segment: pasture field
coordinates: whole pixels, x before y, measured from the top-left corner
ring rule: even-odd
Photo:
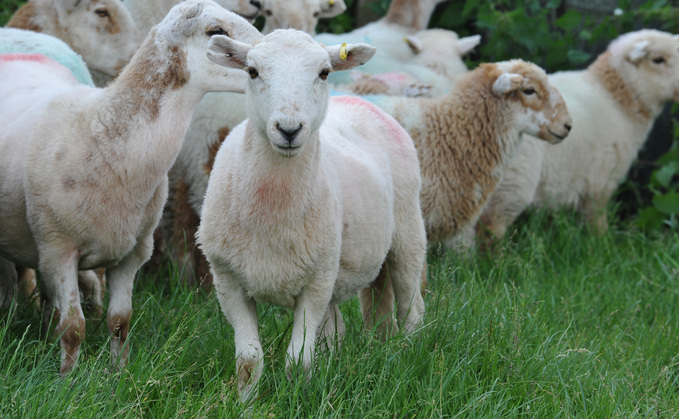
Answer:
[[[286,377],[284,364],[293,311],[260,304],[260,331],[266,358],[259,396],[245,416],[274,418],[313,417],[525,417],[547,418],[672,417],[679,416],[679,234],[674,231],[646,235],[620,222],[601,238],[589,233],[578,218],[565,213],[554,217],[534,214],[523,218],[497,254],[463,257],[429,254],[429,288],[426,293],[426,322],[414,337],[398,335],[382,342],[363,327],[356,298],[340,306],[348,329],[342,350],[319,355],[310,380]],[[170,265],[166,272],[138,275],[133,301],[132,349],[129,366],[119,371],[111,368],[105,321],[89,321],[80,361],[70,376],[59,378],[59,342],[41,338],[39,315],[23,305],[0,328],[0,417],[233,417],[245,412],[236,402],[233,332],[219,309],[215,296],[183,285]]]

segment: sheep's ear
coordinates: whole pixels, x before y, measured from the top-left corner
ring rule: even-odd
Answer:
[[[328,53],[331,61],[332,69],[336,71],[349,70],[364,64],[372,58],[376,52],[376,48],[367,44],[346,44],[344,43],[340,45],[326,46],[324,47]]]
[[[404,37],[404,40],[414,54],[416,55],[422,52],[423,48],[423,45],[420,39],[415,35],[411,35]]]
[[[241,69],[245,67],[246,58],[248,53],[252,47],[251,45],[238,41],[223,35],[213,35],[209,41],[207,55],[210,60],[215,63],[227,67]]]
[[[458,41],[458,52],[461,57],[467,54],[478,45],[480,44],[481,39],[481,35],[473,35],[466,37],[460,38]]]
[[[53,3],[55,7],[64,11],[68,11],[69,12],[75,10],[81,2],[83,0],[58,0],[54,2]]]
[[[647,56],[648,52],[648,47],[650,44],[650,42],[645,40],[643,41],[639,41],[633,44],[631,49],[626,58],[631,62],[635,64],[637,63],[642,59]]]
[[[347,7],[344,0],[320,0],[321,4],[321,12],[318,18],[331,18],[341,14],[346,11]]]
[[[509,93],[520,89],[523,84],[524,79],[521,75],[513,73],[502,73],[496,80],[493,85],[492,89],[493,93],[499,96],[503,96]]]

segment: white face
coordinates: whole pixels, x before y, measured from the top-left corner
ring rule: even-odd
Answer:
[[[551,86],[544,71],[539,67],[531,63],[512,61],[497,64],[505,72],[494,82],[494,89],[495,93],[503,96],[508,105],[514,107],[515,125],[521,133],[532,135],[553,144],[561,142],[569,133],[572,125],[572,121],[565,102],[558,90]]]
[[[181,52],[175,54],[180,58],[185,57],[189,75],[189,82],[203,87],[204,91],[218,91],[243,92],[245,88],[246,78],[242,71],[238,71],[218,65],[208,59],[207,54],[209,39],[215,35],[225,35],[234,39],[249,43],[255,43],[261,39],[261,33],[243,18],[227,10],[210,0],[188,0],[174,7],[165,18],[154,30],[168,35],[171,45],[167,45],[171,49],[174,44]]]
[[[79,2],[74,1],[69,4],[62,4],[59,14],[60,24],[69,29],[64,36],[66,42],[83,57],[89,68],[114,77],[130,59],[139,46],[141,41],[140,35],[128,11],[119,0],[84,0]]]
[[[325,117],[329,96],[327,77],[332,68],[330,58],[327,51],[306,34],[298,31],[276,31],[264,37],[264,41],[254,46],[247,55],[246,67],[249,77],[247,92],[247,102],[249,119],[255,128],[267,139],[274,150],[282,155],[291,157],[300,153],[310,136],[319,129]]]
[[[679,103],[679,53],[676,49],[679,45],[678,39],[668,33],[650,30],[642,30],[619,38],[619,45],[612,44],[611,49],[614,54],[623,54],[626,59],[619,59],[621,74],[635,94],[645,103],[650,105],[661,106],[666,102],[673,100]]]

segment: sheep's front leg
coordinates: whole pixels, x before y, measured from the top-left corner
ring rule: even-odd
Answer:
[[[4,258],[0,257],[0,309],[5,310],[11,308],[12,305],[16,297],[17,291],[18,274],[14,263]]]
[[[359,291],[359,298],[365,327],[370,330],[377,324],[377,332],[380,337],[385,338],[392,334],[396,326],[393,312],[394,306],[394,298],[393,289],[389,281],[386,260],[382,266],[376,279],[367,287]]]
[[[257,383],[263,371],[263,352],[258,333],[258,322],[255,301],[246,295],[245,291],[239,286],[237,282],[229,273],[217,271],[213,269],[214,283],[217,295],[222,311],[233,328],[234,332],[239,399],[242,403],[251,400],[257,396]]]
[[[340,311],[338,305],[332,304],[327,309],[317,332],[316,338],[318,343],[325,345],[328,350],[336,349],[340,350],[346,330],[346,328]]]
[[[69,249],[59,244],[43,245],[40,249],[40,260],[39,269],[44,279],[49,298],[53,300],[59,313],[59,323],[56,331],[61,338],[61,363],[60,374],[64,375],[71,371],[76,363],[80,352],[81,342],[85,335],[86,325],[80,302],[80,296],[77,277],[78,253],[76,249]]]
[[[296,301],[293,326],[290,343],[287,352],[286,369],[289,374],[292,363],[299,363],[300,359],[305,370],[308,370],[312,363],[316,341],[316,333],[328,308],[332,295],[334,282],[337,276],[337,270],[334,270],[326,276],[313,281],[302,290]]]

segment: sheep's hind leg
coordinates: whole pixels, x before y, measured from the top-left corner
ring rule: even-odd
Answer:
[[[340,311],[338,305],[334,304],[327,307],[324,317],[318,330],[316,338],[319,345],[324,345],[328,350],[341,349],[342,343],[346,330],[346,328]]]
[[[0,309],[5,310],[10,309],[16,299],[17,293],[17,286],[18,278],[16,268],[14,263],[6,259],[0,257]]]
[[[60,336],[61,346],[61,363],[60,374],[65,375],[72,370],[78,359],[82,340],[85,336],[86,324],[81,305],[77,277],[78,254],[76,249],[63,250],[67,247],[59,244],[53,244],[49,246],[43,246],[40,250],[40,270],[48,292],[46,297],[54,301],[59,313],[59,321],[56,332]]]
[[[258,321],[255,301],[247,296],[244,291],[232,277],[229,273],[219,272],[213,269],[214,286],[222,311],[233,328],[234,332],[239,401],[246,402],[254,399],[257,395],[257,383],[263,373],[263,352],[258,333]]]
[[[395,332],[396,326],[394,315],[394,295],[392,286],[389,280],[389,275],[386,260],[382,266],[378,275],[374,282],[367,287],[359,291],[359,298],[365,327],[370,330],[376,327],[376,331],[381,338],[385,338]]]

